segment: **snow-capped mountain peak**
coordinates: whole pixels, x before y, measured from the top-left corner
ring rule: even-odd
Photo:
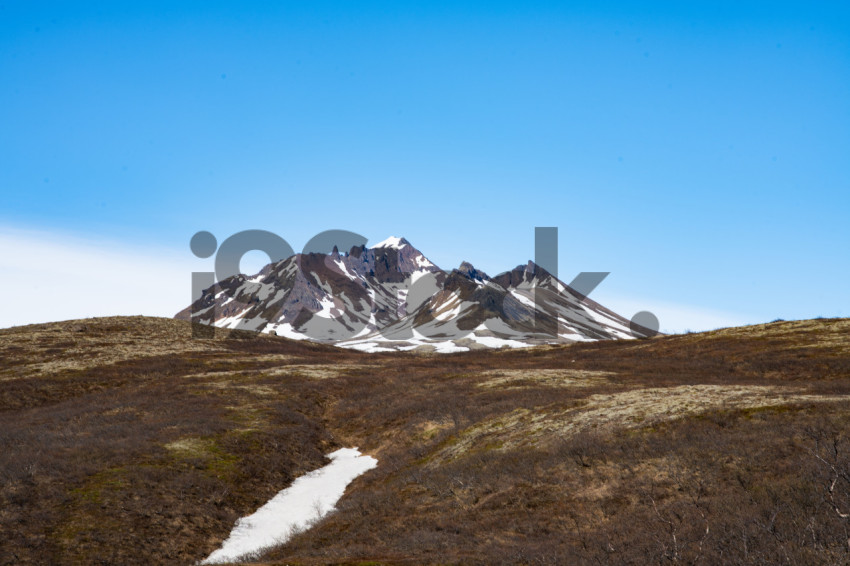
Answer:
[[[270,333],[298,339],[309,339],[369,351],[423,348],[446,352],[488,347],[520,347],[546,343],[638,337],[629,321],[580,294],[532,262],[492,277],[466,262],[450,272],[443,271],[404,238],[391,237],[370,248],[357,247],[342,255],[337,248],[330,254],[313,253],[297,255],[269,265],[253,278],[237,275],[224,280],[205,290],[200,299],[179,313],[176,317],[214,326]]]
[[[403,237],[399,238],[399,237],[392,236],[370,247],[373,249],[380,248],[387,248],[398,249],[411,244]]]

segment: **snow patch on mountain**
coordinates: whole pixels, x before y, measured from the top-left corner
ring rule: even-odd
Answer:
[[[372,246],[372,249],[383,248],[401,249],[403,247],[410,244],[403,238],[396,237],[392,236]]]

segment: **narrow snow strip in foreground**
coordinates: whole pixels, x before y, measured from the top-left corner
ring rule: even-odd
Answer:
[[[296,479],[291,486],[283,490],[253,514],[239,519],[227,540],[201,564],[215,564],[235,562],[249,558],[268,547],[285,543],[293,534],[306,529],[333,510],[348,484],[361,474],[377,466],[377,460],[370,456],[364,456],[355,448],[343,448],[329,454],[331,463]]]

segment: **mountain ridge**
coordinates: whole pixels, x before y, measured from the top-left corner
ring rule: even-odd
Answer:
[[[342,254],[336,245],[329,253],[300,253],[266,266],[251,278],[241,274],[230,277],[205,290],[200,298],[174,317],[219,327],[271,333],[297,339],[308,339],[371,352],[394,350],[432,350],[445,353],[491,347],[522,347],[530,345],[608,339],[626,339],[651,336],[653,331],[632,325],[628,320],[582,295],[531,261],[492,277],[465,261],[447,273],[435,264],[404,237],[392,236],[370,247],[356,246]]]

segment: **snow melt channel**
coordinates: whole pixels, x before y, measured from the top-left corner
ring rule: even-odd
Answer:
[[[250,558],[268,547],[285,543],[293,534],[304,530],[333,510],[336,503],[342,496],[347,485],[360,475],[377,466],[377,460],[370,456],[364,456],[355,448],[343,448],[329,454],[331,463],[296,479],[291,486],[283,490],[253,514],[239,519],[227,540],[201,564],[215,564],[236,562]]]

